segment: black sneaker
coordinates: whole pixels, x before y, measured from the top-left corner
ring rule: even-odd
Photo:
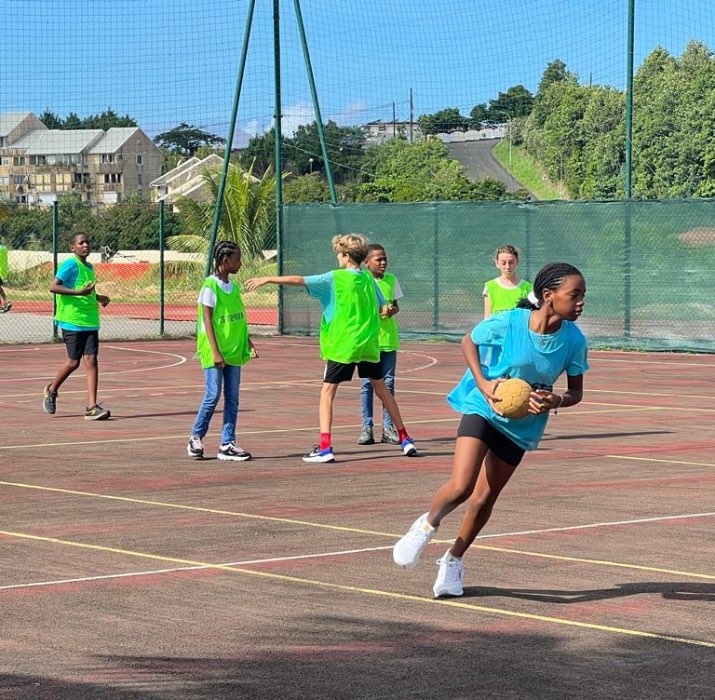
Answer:
[[[232,443],[229,444],[221,447],[220,448],[217,455],[217,459],[223,461],[247,461],[251,459],[253,455]]]
[[[0,313],[5,313],[9,312],[12,307],[12,303],[6,303],[0,309]]]
[[[368,426],[363,426],[361,434],[357,442],[358,445],[371,445],[375,443],[372,427]]]
[[[89,407],[86,410],[84,416],[85,420],[106,420],[110,418],[111,412],[107,409],[103,408],[100,404],[96,404],[95,406]]]
[[[187,453],[189,457],[196,459],[203,459],[204,455],[204,448],[203,443],[201,438],[197,436],[192,436],[189,441],[187,448]]]
[[[401,443],[399,436],[396,430],[392,427],[393,428],[383,428],[381,442],[396,445],[400,445]]]
[[[51,383],[44,388],[43,397],[43,408],[45,412],[51,415],[55,414],[56,410],[56,400],[59,393],[50,389]]]

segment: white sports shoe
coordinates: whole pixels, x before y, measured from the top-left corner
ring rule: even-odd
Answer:
[[[463,558],[454,557],[448,550],[443,557],[436,561],[439,566],[439,568],[436,580],[433,587],[434,597],[438,598],[445,595],[456,596],[463,596],[463,577],[464,569]]]
[[[425,513],[413,523],[409,530],[396,544],[393,549],[393,559],[397,565],[409,569],[415,567],[424,548],[430,541],[437,530],[427,522],[427,517],[428,513]]]

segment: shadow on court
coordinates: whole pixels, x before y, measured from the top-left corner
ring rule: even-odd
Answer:
[[[250,633],[235,629],[236,656],[217,659],[211,655],[91,656],[74,681],[59,681],[47,676],[8,674],[0,676],[3,697],[38,700],[70,700],[101,698],[105,700],[168,700],[179,697],[206,700],[236,699],[333,700],[343,698],[412,700],[442,698],[448,682],[450,698],[642,698],[710,700],[713,694],[705,673],[709,649],[697,656],[675,644],[664,650],[659,641],[611,638],[608,645],[593,648],[583,645],[578,653],[565,652],[561,637],[544,634],[497,633],[471,630],[456,623],[447,629],[411,623],[364,621],[352,616],[319,616],[302,619],[302,628],[277,631],[271,647],[251,645]],[[122,679],[131,677],[137,691],[123,687]]]
[[[558,604],[569,604],[612,599],[645,594],[658,594],[667,600],[700,601],[715,601],[715,584],[706,584],[678,582],[643,582],[618,584],[613,588],[588,590],[516,589],[489,587],[468,587],[464,589],[464,598],[497,597],[516,598]]]

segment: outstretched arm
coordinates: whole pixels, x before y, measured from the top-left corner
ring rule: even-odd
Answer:
[[[258,288],[267,284],[273,284],[289,286],[305,286],[305,281],[303,276],[288,275],[286,276],[282,276],[260,277],[248,279],[245,284],[247,290],[252,292]]]

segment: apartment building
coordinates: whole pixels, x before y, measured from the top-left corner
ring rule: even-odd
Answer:
[[[26,205],[50,205],[62,195],[76,191],[84,203],[97,206],[113,205],[130,196],[149,197],[149,183],[161,174],[162,152],[139,127],[116,127],[108,129],[50,130],[33,114],[17,112],[0,114],[0,198]]]

